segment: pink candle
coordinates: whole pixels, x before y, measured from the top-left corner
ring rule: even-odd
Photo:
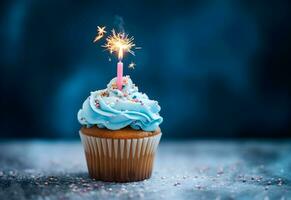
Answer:
[[[117,86],[119,90],[122,90],[122,85],[123,71],[123,64],[120,60],[117,65]]]

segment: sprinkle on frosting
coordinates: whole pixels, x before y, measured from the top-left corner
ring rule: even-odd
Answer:
[[[116,78],[112,79],[107,86],[107,88],[102,90],[98,90],[94,92],[91,92],[90,96],[86,99],[78,113],[78,119],[81,124],[88,127],[96,125],[100,128],[105,128],[113,130],[121,129],[127,126],[130,126],[134,129],[141,129],[147,131],[153,131],[157,129],[160,123],[162,123],[163,119],[159,114],[160,108],[157,101],[150,100],[147,95],[138,91],[138,87],[135,86],[129,76],[124,76],[122,83],[123,83],[121,91],[117,89]]]

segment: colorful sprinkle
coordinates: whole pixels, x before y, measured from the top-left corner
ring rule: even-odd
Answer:
[[[106,91],[105,91],[101,93],[101,96],[104,97],[108,97],[109,95],[110,94]]]
[[[100,108],[100,105],[98,100],[96,98],[95,102],[95,106],[96,108]]]
[[[118,89],[117,84],[116,83],[112,83],[112,85],[111,85],[113,89]]]
[[[123,81],[123,83],[127,84],[128,81],[127,78],[124,78]]]

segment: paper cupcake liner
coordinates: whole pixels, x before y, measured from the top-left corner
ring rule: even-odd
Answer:
[[[90,136],[84,134],[80,131],[79,133],[82,141],[85,152],[89,174],[91,178],[98,180],[120,182],[138,181],[146,179],[150,177],[152,173],[153,164],[156,151],[162,134],[161,133],[157,135],[143,138],[133,139],[121,139],[101,138]]]

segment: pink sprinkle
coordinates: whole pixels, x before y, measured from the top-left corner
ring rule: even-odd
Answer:
[[[100,107],[99,101],[97,100],[95,100],[95,107],[98,108]]]

